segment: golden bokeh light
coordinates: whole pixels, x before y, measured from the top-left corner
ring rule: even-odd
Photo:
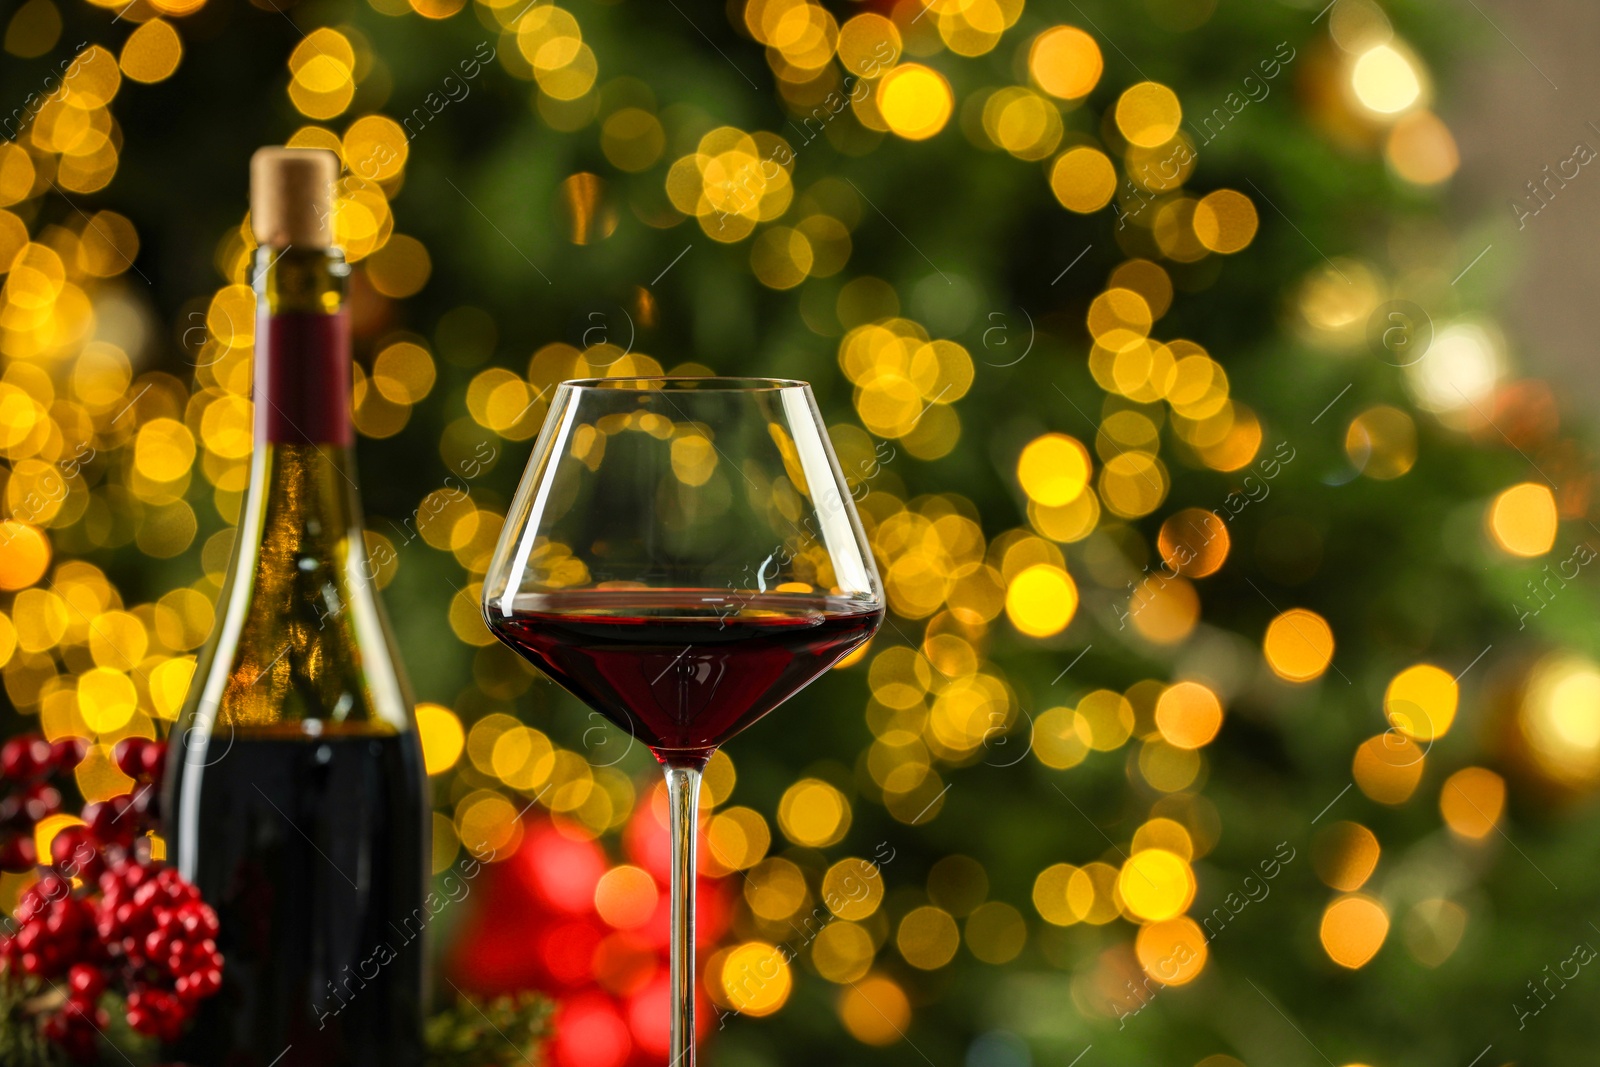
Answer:
[[[1120,869],[1099,861],[1084,865],[1073,874],[1068,886],[1068,902],[1081,916],[1083,922],[1096,926],[1108,924],[1123,914],[1118,902]]]
[[[956,921],[947,911],[932,905],[925,905],[909,911],[900,922],[896,934],[896,945],[902,957],[914,967],[924,970],[935,970],[951,962],[959,945],[960,939]]]
[[[1080,494],[1067,504],[1057,507],[1049,507],[1030,500],[1028,507],[1028,517],[1033,528],[1049,539],[1064,543],[1072,543],[1081,541],[1093,533],[1100,519],[1101,507],[1097,493],[1085,493]]]
[[[348,108],[355,94],[355,53],[348,38],[337,30],[324,27],[309,32],[291,54],[288,65],[292,76],[289,85],[289,96],[297,110],[311,119],[324,120],[334,118]]]
[[[954,4],[937,2],[930,6],[935,15],[937,32],[943,42],[954,54],[970,57],[986,54],[997,46],[1004,31],[1012,25],[1022,12],[1022,4],[1013,2],[1003,4],[996,0],[963,0]]]
[[[1585,657],[1569,653],[1555,653],[1540,660],[1528,674],[1517,715],[1517,727],[1535,768],[1550,782],[1568,788],[1589,788],[1600,775],[1600,666]]]
[[[1397,408],[1387,405],[1376,405],[1363,412],[1350,422],[1343,445],[1350,461],[1364,476],[1379,480],[1390,480],[1400,477],[1410,471],[1417,459],[1417,436],[1415,424],[1409,415]]]
[[[1035,719],[1033,727],[1033,753],[1045,766],[1057,769],[1065,769],[1081,764],[1090,749],[1086,736],[1088,727],[1080,727],[1077,712],[1071,707],[1054,707],[1043,712]]]
[[[1092,469],[1092,463],[1087,449],[1076,439],[1061,433],[1048,433],[1035,439],[1025,446],[1017,462],[1017,476],[1023,490],[1030,499],[1048,507],[1060,507],[1069,503],[1080,495],[1088,485]]]
[[[1387,910],[1379,901],[1363,894],[1353,894],[1341,897],[1330,904],[1323,914],[1319,935],[1324,950],[1335,963],[1349,969],[1359,969],[1372,959],[1381,948],[1387,936],[1390,924]]]
[[[44,531],[32,525],[12,519],[0,521],[0,590],[13,591],[24,589],[38,582],[46,572],[51,559],[51,544]]]
[[[1042,562],[1029,567],[1013,578],[1006,591],[1005,608],[1008,618],[1019,631],[1031,637],[1050,637],[1063,631],[1075,615],[1078,603],[1077,585],[1063,568]]]
[[[1367,882],[1376,868],[1381,852],[1380,844],[1371,830],[1359,823],[1340,821],[1331,824],[1319,833],[1313,843],[1312,863],[1318,878],[1330,887],[1341,892],[1354,892]]]
[[[983,106],[983,127],[991,142],[1019,159],[1036,160],[1045,158],[1056,149],[1064,133],[1060,113],[1054,103],[1041,95],[1020,87],[1007,87],[990,95]]]
[[[1200,683],[1185,681],[1169,687],[1163,691],[1156,704],[1155,723],[1162,736],[1168,743],[1180,748],[1195,749],[1209,744],[1220,730],[1224,717],[1221,702],[1213,691]]]
[[[1128,616],[1135,631],[1146,639],[1160,645],[1176,645],[1186,640],[1194,630],[1200,618],[1200,600],[1193,584],[1181,577],[1167,578],[1156,576],[1139,583],[1129,601]]]
[[[407,235],[393,233],[387,241],[364,259],[366,275],[375,290],[387,297],[401,299],[415,295],[427,282],[432,270],[431,258],[421,242]]]
[[[872,975],[840,991],[837,1007],[838,1014],[847,1031],[858,1041],[873,1046],[885,1046],[904,1040],[906,1030],[911,1024],[911,1006],[908,997],[898,984],[890,978],[882,975]]]
[[[1204,769],[1204,763],[1198,751],[1174,746],[1158,736],[1143,742],[1139,747],[1136,764],[1139,775],[1152,788],[1162,793],[1175,794],[1191,789]]]
[[[1140,147],[1156,148],[1171,140],[1178,130],[1182,120],[1182,110],[1176,94],[1167,86],[1146,80],[1124,91],[1115,105],[1115,118],[1118,129],[1129,142]]]
[[[138,708],[138,694],[132,680],[128,675],[110,668],[96,667],[79,675],[77,695],[80,714],[90,729],[98,733],[108,733],[118,731],[130,722]]]
[[[409,138],[405,129],[392,118],[372,113],[357,119],[347,128],[340,142],[339,151],[349,170],[357,177],[369,181],[387,181],[401,175],[409,156]]]
[[[767,942],[751,941],[738,946],[726,954],[718,977],[724,998],[736,1011],[756,1017],[769,1015],[781,1008],[788,998],[793,984],[791,969],[786,953],[781,949]]]
[[[1459,699],[1459,687],[1452,676],[1438,667],[1427,664],[1419,664],[1403,670],[1392,679],[1385,691],[1384,710],[1391,725],[1415,740],[1427,744],[1447,733],[1454,720]]]
[[[966,944],[974,957],[985,963],[1001,966],[1011,962],[1021,953],[1027,941],[1027,927],[1020,913],[1011,905],[1001,901],[990,901],[976,907],[966,919],[963,933]]]
[[[879,112],[890,131],[908,140],[925,140],[939,133],[949,121],[954,107],[954,98],[949,84],[943,76],[929,67],[915,63],[898,65],[882,78],[878,85],[876,99]]]
[[[1140,919],[1156,922],[1172,919],[1182,913],[1192,901],[1196,890],[1195,878],[1187,862],[1177,855],[1162,849],[1148,849],[1135,854],[1124,863],[1117,880],[1117,889],[1128,910]]]
[[[70,93],[65,97],[72,107],[90,112],[104,108],[111,103],[121,86],[121,72],[116,58],[106,49],[98,45],[90,45],[76,56],[71,67],[73,73]]]
[[[1199,925],[1186,915],[1167,920],[1149,923],[1141,927],[1135,941],[1135,950],[1140,966],[1148,977],[1164,985],[1177,986],[1187,984],[1200,975],[1208,958],[1207,937]]]
[[[1045,921],[1056,926],[1070,926],[1082,920],[1083,913],[1073,906],[1069,893],[1073,878],[1080,869],[1070,864],[1058,863],[1040,872],[1033,885],[1032,898],[1035,908]]]
[[[1349,55],[1359,55],[1375,45],[1393,40],[1395,35],[1394,26],[1384,9],[1374,0],[1358,0],[1358,2],[1337,5],[1337,9],[1329,12],[1328,27],[1329,35],[1338,48]]]
[[[1157,246],[1165,257],[1179,263],[1196,263],[1205,258],[1211,250],[1201,242],[1195,228],[1195,216],[1199,201],[1191,196],[1179,195],[1167,200],[1157,209],[1151,231]]]
[[[834,921],[824,927],[811,944],[811,960],[818,973],[828,981],[843,985],[856,983],[869,972],[876,952],[871,934],[862,926],[852,922]]]
[[[763,231],[752,244],[750,258],[752,271],[758,280],[768,287],[777,290],[792,289],[808,277],[815,262],[815,254],[810,242],[800,230],[784,226],[774,226]]]
[[[807,778],[797,782],[786,790],[780,800],[777,813],[779,825],[785,836],[795,844],[811,847],[826,847],[842,839],[851,822],[850,805],[844,794],[831,784],[816,778]]]
[[[1366,796],[1379,803],[1395,806],[1402,804],[1410,798],[1420,781],[1425,767],[1426,749],[1406,734],[1391,730],[1367,739],[1357,749],[1352,762],[1352,774],[1356,784]]]
[[[1195,857],[1195,845],[1188,829],[1182,824],[1170,818],[1157,817],[1144,822],[1135,832],[1129,851],[1135,853],[1151,848],[1160,848],[1172,853],[1190,863]]]
[[[1269,666],[1283,680],[1298,683],[1308,682],[1320,677],[1331,664],[1335,647],[1334,637],[1330,626],[1319,614],[1304,608],[1294,608],[1277,615],[1268,626],[1263,643],[1263,650]]]
[[[893,20],[874,12],[866,12],[852,17],[839,27],[836,49],[837,58],[846,71],[858,77],[870,79],[878,77],[898,62],[903,46],[900,30]]]
[[[1115,192],[1117,181],[1116,170],[1110,159],[1097,148],[1079,146],[1070,149],[1057,158],[1051,168],[1049,179],[1052,192],[1063,207],[1080,214],[1088,214],[1107,206]]]
[[[771,833],[764,818],[757,812],[747,807],[733,807],[720,811],[711,819],[707,832],[708,859],[730,871],[747,869],[764,859],[771,843]]]
[[[1431,111],[1417,110],[1402,117],[1390,131],[1385,143],[1385,157],[1392,170],[1403,179],[1416,185],[1429,186],[1445,182],[1455,174],[1460,164],[1460,154],[1455,140],[1447,125]]]
[[[1423,83],[1414,60],[1399,48],[1387,43],[1369,48],[1355,60],[1351,73],[1351,83],[1357,100],[1366,108],[1380,116],[1389,116],[1405,111],[1417,103],[1423,94]]]
[[[1119,264],[1112,272],[1107,282],[1107,288],[1122,288],[1135,292],[1144,300],[1154,319],[1164,316],[1172,303],[1173,287],[1171,279],[1165,269],[1150,260],[1135,258]]]
[[[523,838],[524,832],[522,824],[518,817],[518,808],[498,792],[487,789],[478,789],[467,794],[456,804],[454,824],[458,840],[474,855],[497,854],[513,851]]]
[[[1046,30],[1034,38],[1028,53],[1028,69],[1034,81],[1043,91],[1063,100],[1077,100],[1087,95],[1097,84],[1103,71],[1103,58],[1097,43],[1089,34],[1075,27],[1063,25]]]
[[[29,0],[15,6],[5,27],[4,38],[4,50],[11,55],[26,59],[36,58],[46,53],[58,43],[63,27],[60,11],[51,0]]]
[[[838,918],[850,921],[859,921],[868,918],[877,910],[883,899],[884,890],[882,877],[877,867],[869,861],[857,858],[847,858],[832,865],[823,876],[821,890],[824,904]]]
[[[1156,510],[1166,498],[1170,485],[1170,478],[1165,464],[1158,458],[1146,452],[1122,452],[1107,461],[1100,473],[1098,489],[1105,508],[1113,514],[1126,519],[1140,518]]]
[[[1086,317],[1086,326],[1091,336],[1098,342],[1119,345],[1147,336],[1155,319],[1149,306],[1140,294],[1130,289],[1111,288],[1099,294],[1091,301]]]
[[[645,924],[655,914],[661,893],[654,879],[646,870],[632,865],[624,864],[612,868],[603,874],[595,885],[594,900],[596,910],[602,920],[614,927],[623,929],[636,928]]]
[[[1497,828],[1506,802],[1506,785],[1504,779],[1493,771],[1479,767],[1467,767],[1451,775],[1442,786],[1439,801],[1441,814],[1447,826],[1458,836],[1474,840],[1483,839]]]
[[[459,718],[449,709],[438,704],[420,703],[415,710],[419,738],[421,742],[426,773],[431,776],[443,773],[456,765],[465,745],[465,734]]]
[[[1506,370],[1503,343],[1496,330],[1478,322],[1455,322],[1438,330],[1425,358],[1416,360],[1405,367],[1407,384],[1420,407],[1435,412],[1476,415],[1485,404]],[[1363,318],[1369,309],[1360,309]]]
[[[804,874],[796,864],[781,858],[769,858],[752,869],[744,882],[743,893],[746,902],[755,916],[772,921],[784,921],[796,913],[807,900],[808,892]]]
[[[1205,248],[1213,252],[1229,254],[1241,251],[1251,243],[1260,223],[1253,203],[1245,194],[1225,189],[1209,193],[1195,205],[1192,222],[1195,237]]]
[[[1559,516],[1555,499],[1550,487],[1542,483],[1526,482],[1508,488],[1497,495],[1488,509],[1487,524],[1490,536],[1500,549],[1512,555],[1527,558],[1543,555],[1553,547],[1557,531]]]
[[[87,755],[74,771],[74,778],[86,802],[96,802],[131,793],[137,784],[117,767],[110,745],[96,744],[91,746]]]
[[[1125,695],[1105,688],[1088,693],[1080,699],[1074,714],[1073,724],[1082,742],[1095,751],[1113,751],[1126,743],[1132,734],[1136,723],[1135,709]]]
[[[130,79],[147,84],[165,80],[175,72],[182,58],[183,48],[178,34],[171,24],[156,17],[138,27],[124,43],[120,61],[122,71]]]
[[[1158,547],[1164,563],[1174,571],[1190,578],[1203,578],[1215,573],[1226,561],[1232,543],[1226,524],[1216,512],[1198,508],[1186,508],[1174,513],[1163,522],[1158,534]]]

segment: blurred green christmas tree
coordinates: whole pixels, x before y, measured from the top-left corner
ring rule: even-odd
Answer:
[[[172,718],[205,633],[245,479],[252,310],[242,215],[245,159],[263,141],[328,147],[346,162],[340,228],[357,270],[357,410],[374,552],[415,685],[437,789],[436,865],[442,873],[467,848],[513,852],[530,799],[610,850],[652,804],[644,760],[494,643],[477,617],[477,587],[522,457],[561,378],[662,373],[774,374],[813,381],[878,554],[894,615],[860,662],[823,681],[712,765],[709,866],[742,900],[724,947],[705,959],[718,1062],[879,1061],[1005,1065],[1093,1058],[1451,1064],[1571,1058],[1586,1041],[1574,944],[1597,937],[1583,909],[1596,822],[1573,804],[1600,782],[1600,670],[1586,629],[1590,462],[1544,383],[1519,379],[1484,305],[1496,281],[1480,237],[1443,226],[1436,194],[1459,164],[1428,65],[1463,44],[1454,14],[1414,4],[1033,3],[987,0],[844,4],[757,0],[728,6],[428,0],[235,5],[199,0],[28,0],[5,25],[6,145],[0,147],[0,452],[5,456],[0,657],[14,718],[97,742],[79,778],[90,797],[123,789],[107,746]],[[659,1024],[628,917],[648,884],[626,873],[579,889],[549,920],[585,911],[608,946],[569,975],[588,1012],[555,1062],[621,1064]]]

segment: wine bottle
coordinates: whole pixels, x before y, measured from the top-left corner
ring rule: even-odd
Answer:
[[[281,1056],[296,1067],[416,1067],[421,1064],[430,829],[428,791],[411,700],[377,594],[365,545],[352,451],[350,325],[344,299],[349,268],[332,239],[331,212],[339,163],[324,151],[264,147],[251,160],[251,224],[259,245],[255,261],[254,442],[249,483],[212,635],[202,651],[171,745],[163,811],[169,856],[219,914],[224,987],[207,1001],[173,1057],[196,1067],[270,1067]]]

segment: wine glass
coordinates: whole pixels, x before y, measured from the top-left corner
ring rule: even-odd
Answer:
[[[868,543],[808,384],[757,378],[657,377],[574,380],[557,386],[483,584],[483,612],[492,633],[606,718],[649,747],[664,768],[670,804],[672,1056],[673,1067],[692,1067],[694,1060],[694,883],[698,790],[701,771],[717,747],[789,698],[871,637],[883,619],[883,592]]]

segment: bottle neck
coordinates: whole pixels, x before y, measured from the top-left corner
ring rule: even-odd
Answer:
[[[345,296],[349,269],[338,249],[260,248],[256,254],[255,286],[257,303],[253,385],[255,450],[247,509],[264,520],[263,536],[290,534],[305,545],[328,544],[350,535],[362,525],[352,450],[350,338]],[[292,532],[280,528],[288,522],[299,528]]]
[[[254,370],[255,442],[258,450],[279,445],[310,445],[332,450],[347,450],[354,444],[351,417],[351,363],[348,313],[344,302],[349,269],[338,250],[262,248],[257,251],[256,270],[257,315]]]

